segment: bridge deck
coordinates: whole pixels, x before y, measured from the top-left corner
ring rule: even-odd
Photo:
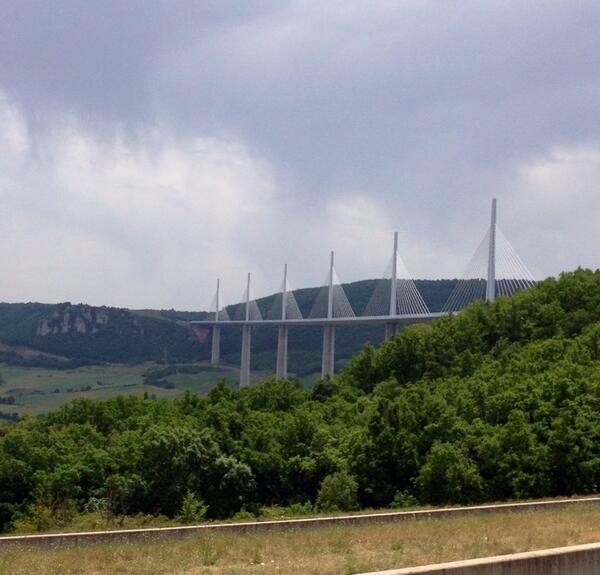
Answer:
[[[402,324],[406,324],[424,321],[429,321],[449,314],[446,312],[435,312],[437,313],[408,315],[386,316],[343,317],[333,318],[278,319],[246,320],[195,320],[190,322],[191,324],[209,326],[219,325],[228,326],[241,326],[245,325],[258,326],[278,326],[282,325],[295,326],[314,326],[335,325]]]

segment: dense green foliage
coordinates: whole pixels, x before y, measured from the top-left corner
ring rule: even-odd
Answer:
[[[271,381],[238,391],[220,384],[203,397],[191,395],[171,401],[119,397],[103,402],[77,400],[42,418],[6,423],[0,430],[0,525],[5,531],[22,524],[40,528],[65,523],[75,513],[98,506],[109,514],[159,513],[174,517],[205,513],[208,518],[227,517],[243,509],[255,513],[271,505],[337,508],[400,506],[416,502],[437,504],[590,493],[597,491],[600,481],[600,272],[579,270],[492,304],[477,302],[462,312],[429,324],[412,326],[376,349],[367,345],[334,380],[322,380],[309,392],[293,381]]]

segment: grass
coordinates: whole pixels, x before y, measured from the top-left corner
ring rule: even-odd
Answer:
[[[268,575],[289,575],[301,572],[306,575],[349,575],[361,572],[403,567],[600,541],[600,506],[581,506],[572,508],[518,513],[499,513],[457,518],[424,519],[392,524],[307,529],[297,532],[249,534],[245,535],[206,533],[179,540],[152,541],[141,543],[98,544],[75,548],[41,549],[36,548],[8,549],[0,552],[0,573],[55,575],[125,573],[135,575],[157,575],[171,573],[186,575],[248,575],[258,573]]]
[[[46,413],[76,398],[105,399],[118,395],[131,395],[142,396],[146,392],[159,398],[170,398],[182,396],[187,389],[200,393],[205,393],[221,379],[225,379],[233,384],[238,378],[238,370],[230,367],[224,367],[216,370],[207,364],[196,364],[207,369],[197,374],[176,374],[167,378],[175,384],[174,389],[143,385],[142,377],[144,372],[153,367],[162,367],[152,363],[146,363],[135,365],[123,365],[115,364],[83,367],[71,370],[61,370],[38,368],[29,368],[0,364],[0,371],[6,383],[0,387],[0,397],[15,397],[15,403],[11,405],[0,404],[0,411],[22,415]],[[264,372],[255,372],[252,379],[259,380],[265,377]]]

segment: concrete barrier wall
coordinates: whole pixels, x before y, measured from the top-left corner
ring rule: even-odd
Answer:
[[[402,569],[381,571],[362,575],[502,575],[600,575],[600,543],[589,544],[536,551],[479,559]]]
[[[408,521],[423,519],[458,517],[494,513],[514,513],[557,509],[585,505],[600,505],[600,497],[583,498],[474,506],[470,507],[442,508],[342,516],[337,516],[271,521],[262,521],[238,523],[209,523],[191,526],[66,533],[42,534],[0,537],[0,550],[10,546],[38,545],[52,547],[110,542],[127,542],[185,537],[208,532],[231,533],[241,534],[251,532],[300,530],[299,529]]]

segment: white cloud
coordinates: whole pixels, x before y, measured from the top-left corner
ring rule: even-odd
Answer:
[[[0,253],[6,272],[0,282],[0,300],[76,301],[133,307],[173,307],[204,310],[210,302],[216,277],[221,276],[225,300],[230,303],[242,296],[246,271],[253,271],[254,295],[265,295],[279,288],[282,262],[289,262],[291,283],[296,288],[319,284],[326,275],[329,249],[336,250],[336,266],[343,282],[380,276],[389,260],[394,229],[400,231],[400,252],[413,278],[459,276],[487,223],[487,200],[467,207],[465,199],[456,203],[456,213],[446,213],[443,203],[428,202],[417,193],[408,197],[364,189],[364,184],[318,197],[303,190],[285,189],[291,183],[275,175],[281,173],[238,136],[181,135],[165,122],[150,123],[134,132],[107,124],[101,133],[75,116],[46,115],[42,126],[30,127],[17,102],[0,91],[0,208],[4,224],[0,228]],[[600,219],[600,143],[561,146],[526,160],[516,159],[487,169],[486,177],[497,189],[506,186],[509,192],[500,193],[500,226],[537,278],[581,265],[597,267],[597,223]],[[465,208],[469,208],[468,228],[461,229]],[[426,212],[425,227],[411,215]],[[451,230],[448,239],[436,229]]]
[[[598,254],[598,223],[600,219],[600,143],[590,143],[582,145],[556,147],[546,154],[521,163],[517,170],[513,189],[507,199],[511,209],[511,218],[503,228],[509,227],[511,242],[519,244],[521,255],[525,251],[530,258],[526,262],[538,278],[572,269],[578,265],[595,268],[600,267],[600,258]]]
[[[152,127],[133,140],[118,133],[103,139],[84,129],[74,118],[55,120],[51,128],[28,140],[26,125],[16,106],[3,96],[0,100],[0,143],[2,176],[0,194],[5,220],[0,245],[0,256],[6,263],[7,276],[0,284],[0,300],[84,301],[132,306],[164,306],[206,308],[215,273],[221,273],[230,285],[246,269],[248,248],[243,245],[248,219],[259,229],[267,222],[274,197],[274,183],[268,166],[237,141],[198,137],[182,141],[174,138],[165,127]]]
[[[253,271],[253,293],[260,297],[278,289],[281,263],[288,260],[294,288],[318,284],[326,274],[329,248],[337,250],[340,275],[345,282],[380,276],[390,258],[394,216],[383,204],[361,192],[329,199],[322,210],[306,206],[299,212],[284,194],[279,194],[270,167],[235,138],[221,139],[202,137],[178,139],[163,125],[150,126],[133,137],[116,130],[109,136],[96,135],[71,116],[53,118],[50,127],[31,136],[17,106],[4,97],[0,100],[0,135],[3,179],[0,188],[0,199],[8,221],[1,231],[0,254],[9,272],[0,284],[0,300],[78,301],[132,307],[175,307],[187,309],[207,309],[217,276],[221,277],[225,302],[233,303],[242,295],[246,270]],[[403,234],[400,241],[414,254],[419,241]]]
[[[22,117],[17,107],[0,91],[0,147],[3,157],[11,157],[15,159],[27,152],[29,144],[27,129]]]

